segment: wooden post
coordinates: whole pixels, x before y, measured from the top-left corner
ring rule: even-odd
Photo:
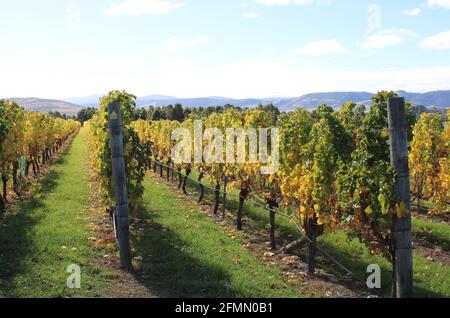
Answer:
[[[224,188],[223,201],[223,205],[222,216],[224,220],[226,215],[227,197],[227,191],[228,179],[225,175],[224,180]]]
[[[413,278],[412,245],[411,206],[410,197],[410,182],[408,160],[408,129],[407,124],[405,100],[397,97],[388,99],[388,118],[390,133],[391,164],[397,175],[394,190],[397,200],[396,204],[403,205],[407,210],[406,216],[398,218],[394,216],[393,221],[393,239],[395,255],[394,264],[394,272],[396,297],[401,298],[412,298]]]
[[[110,137],[110,143],[112,159],[112,171],[116,202],[116,209],[115,213],[116,219],[116,228],[120,254],[121,265],[124,269],[129,270],[131,269],[131,255],[129,233],[128,200],[126,181],[125,164],[123,152],[123,136],[122,129],[123,127],[121,115],[120,104],[115,102],[108,105]]]
[[[175,164],[172,160],[171,165],[171,179],[172,183],[174,180]]]
[[[271,248],[274,252],[277,249],[275,235],[275,218],[276,212],[275,210],[276,208],[273,200],[269,200],[268,204],[269,206],[269,217],[270,229],[269,231],[271,243]]]

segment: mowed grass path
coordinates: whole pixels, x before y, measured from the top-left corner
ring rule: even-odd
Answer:
[[[34,197],[19,203],[8,216],[0,220],[0,297],[102,297],[108,291],[117,287],[117,273],[96,265],[96,259],[102,258],[104,253],[95,250],[89,238],[96,235],[89,225],[90,209],[90,190],[86,168],[87,153],[83,128],[64,155],[52,165],[50,173],[42,179]],[[146,179],[146,190],[140,213],[150,220],[143,232],[134,238],[134,256],[143,255],[142,275],[146,286],[158,297],[304,297],[303,290],[299,285],[287,283],[280,270],[271,268],[242,246],[243,239],[239,234],[232,238],[213,222],[200,212],[196,204],[187,202],[165,186]],[[69,274],[65,271],[71,263],[81,266],[81,289],[69,289],[66,285]]]
[[[40,183],[41,190],[31,199],[20,203],[13,209],[12,214],[0,221],[0,296],[7,297],[71,297],[98,296],[98,290],[107,283],[99,271],[91,262],[95,254],[93,246],[88,238],[93,235],[88,225],[87,217],[90,192],[86,171],[86,147],[84,143],[84,131],[82,130],[76,137],[65,155],[53,164],[50,172]],[[70,274],[65,271],[70,264],[78,264],[81,268],[81,290],[71,290],[66,287],[66,281]]]
[[[299,283],[288,283],[280,269],[270,267],[258,257],[243,247],[244,239],[243,234],[228,233],[216,223],[200,211],[196,203],[171,190],[167,185],[157,182],[155,178],[149,177],[144,182],[145,192],[140,213],[141,218],[146,219],[147,223],[140,236],[135,237],[134,245],[137,253],[143,257],[142,270],[145,283],[161,296],[188,297],[307,297]]]
[[[379,254],[370,252],[368,248],[357,240],[348,241],[344,232],[340,232],[323,235],[318,240],[318,245],[332,255],[353,272],[363,283],[367,278],[367,266],[371,264],[379,264],[382,270],[382,290],[378,293],[384,297],[390,297],[391,281],[392,276],[391,265],[386,259]],[[414,258],[414,296],[419,297],[450,297],[450,285],[444,282],[450,281],[450,268],[444,264],[430,260],[413,250]],[[450,244],[450,225],[413,218],[413,229],[415,237],[421,241],[425,246],[440,248],[448,252]],[[248,217],[244,223],[244,229],[267,231],[269,220],[269,216],[267,210],[246,202],[243,215]],[[276,216],[276,238],[295,238],[300,237],[295,227],[284,217]],[[321,270],[334,274],[343,274],[341,270],[328,261],[327,263],[320,263],[317,267]],[[231,211],[236,211],[238,204],[237,197],[228,195],[227,208]],[[198,183],[188,180],[188,188],[190,193],[198,194]],[[212,201],[212,191],[207,188],[206,195]],[[192,178],[196,179],[198,175],[195,171],[191,174]],[[233,189],[232,194],[238,195],[237,191]]]
[[[89,226],[90,189],[86,170],[87,150],[84,141],[84,133],[82,129],[66,153],[52,165],[51,171],[40,183],[40,189],[33,198],[19,203],[8,216],[0,220],[0,297],[103,297],[106,291],[117,286],[117,274],[96,266],[96,260],[104,254],[95,250],[89,238],[96,235]],[[308,296],[306,289],[297,283],[288,283],[280,269],[270,267],[263,261],[242,246],[245,240],[243,234],[227,233],[223,228],[201,212],[196,203],[152,178],[147,178],[144,183],[145,193],[139,216],[147,221],[143,230],[133,237],[134,255],[142,257],[141,268],[143,282],[156,296],[165,297],[299,297]],[[386,295],[389,286],[389,264],[379,256],[371,254],[363,245],[355,241],[348,245],[342,232],[321,237],[321,245],[364,279],[367,263],[379,263],[383,269],[383,286]],[[448,282],[450,273],[447,267],[418,255],[415,258],[415,291],[417,296],[449,297]],[[415,229],[422,239],[442,247],[448,248],[449,229],[447,225],[415,220]],[[81,289],[69,290],[65,284],[69,275],[65,270],[71,263],[81,266]],[[246,213],[253,221],[245,226],[267,227],[267,212],[246,204]],[[279,234],[295,233],[290,225],[278,217]],[[230,207],[237,203],[230,200]]]

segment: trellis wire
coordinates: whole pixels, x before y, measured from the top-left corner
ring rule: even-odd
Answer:
[[[343,265],[328,253],[321,248],[316,245],[306,234],[294,217],[288,214],[274,210],[269,208],[265,205],[252,199],[248,198],[241,197],[240,195],[225,191],[219,190],[220,194],[225,193],[232,196],[240,199],[244,199],[248,202],[250,202],[268,211],[284,217],[288,219],[295,227],[298,232],[311,244],[319,251],[328,258],[339,267],[346,272],[346,274],[351,276],[357,280],[360,281],[360,280],[353,272]],[[194,182],[195,183],[214,191],[218,191],[216,189],[210,186],[192,178],[187,175],[182,173],[181,171],[176,171],[179,175]],[[172,167],[152,158],[153,162],[157,163],[161,166],[166,168],[173,169]]]

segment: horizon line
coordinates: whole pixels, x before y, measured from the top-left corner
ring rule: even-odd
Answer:
[[[185,97],[179,97],[170,95],[160,94],[154,94],[138,95],[134,94],[138,99],[146,97],[155,96],[167,97],[168,100],[173,99],[191,99],[208,98],[227,99],[238,100],[259,99],[257,100],[266,99],[276,99],[274,98],[282,99],[297,98],[309,95],[316,94],[344,93],[361,93],[376,94],[376,92],[360,90],[351,91],[353,90],[349,90],[347,91],[321,91],[311,92],[295,96],[278,96],[256,97],[250,97],[240,98],[224,96],[207,96]],[[97,96],[101,97],[107,94],[92,94],[88,95],[75,97],[48,97],[26,96],[23,97],[17,96],[2,98],[1,99],[9,99],[22,98],[20,99],[31,98],[53,100],[65,101],[75,99],[80,99],[92,97]],[[428,93],[437,92],[450,91],[450,87],[449,89],[426,90],[422,91],[409,91],[401,89],[399,90],[393,90],[396,92],[404,92],[412,94],[424,94]]]

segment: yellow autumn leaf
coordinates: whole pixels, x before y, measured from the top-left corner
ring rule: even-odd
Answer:
[[[319,226],[320,225],[326,224],[326,219],[321,216],[320,215],[317,222]]]
[[[396,205],[396,213],[398,218],[403,218],[407,216],[409,212],[407,207],[406,206],[404,202],[400,202],[402,203]]]
[[[303,216],[304,215],[307,213],[307,208],[303,205],[301,205],[300,208],[300,212]]]
[[[369,215],[373,214],[374,211],[373,210],[371,206],[370,206],[366,208],[365,211],[366,214]]]

